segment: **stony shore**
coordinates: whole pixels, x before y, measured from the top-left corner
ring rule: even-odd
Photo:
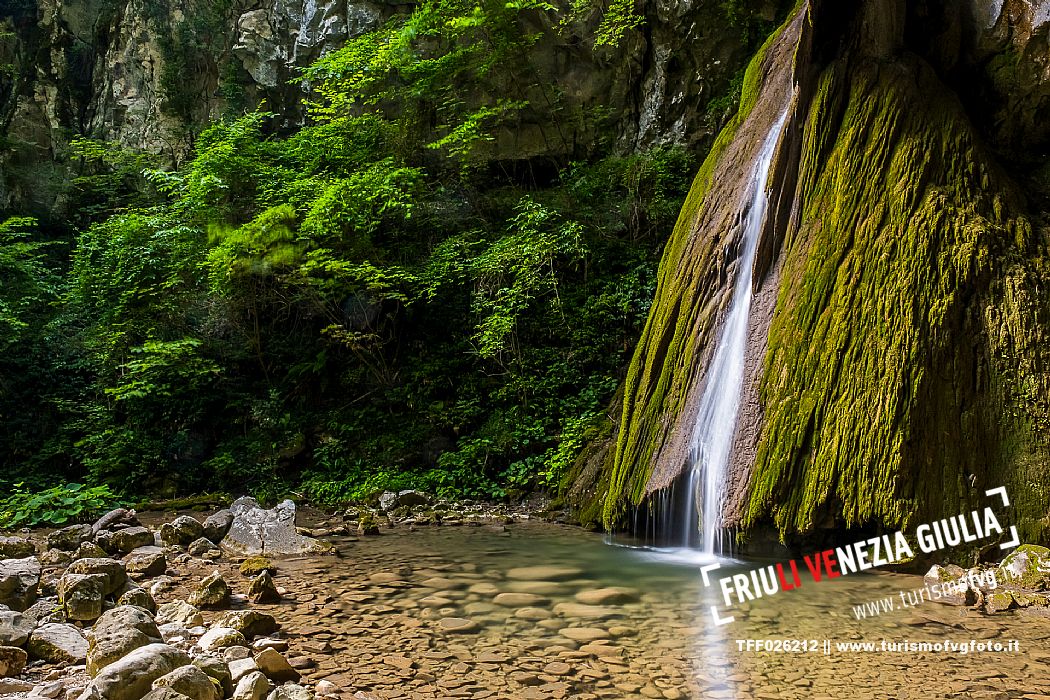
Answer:
[[[736,654],[730,642],[734,636],[827,635],[830,621],[844,638],[908,634],[1013,635],[1004,616],[1030,613],[1030,609],[987,616],[965,595],[958,606],[928,606],[872,623],[843,618],[848,602],[877,595],[870,581],[846,581],[857,591],[746,607],[737,612],[738,626],[717,635],[706,629],[702,596],[695,576],[670,577],[657,567],[640,580],[635,573],[607,569],[609,549],[597,538],[567,527],[539,523],[528,511],[432,503],[419,493],[385,494],[383,503],[334,515],[296,508],[289,502],[264,510],[248,500],[211,515],[113,512],[94,524],[0,540],[0,631],[0,697],[82,700],[219,700],[304,700],[329,697],[361,700],[473,698],[519,700],[736,697],[777,698],[835,697],[848,681],[827,658]],[[954,688],[970,697],[1021,697],[1017,689],[1050,694],[1050,684],[1032,678],[1033,667],[1050,659],[1031,647],[1050,640],[1047,627],[1028,622],[1025,655],[997,660],[995,674],[963,659],[868,657],[852,670],[872,687],[855,691],[856,698],[902,697],[943,687],[937,673],[952,673]],[[890,574],[881,588],[915,588],[921,579]],[[931,671],[919,678],[900,674],[912,665]],[[967,573],[948,569],[935,573],[940,581]],[[560,550],[545,544],[554,532]]]

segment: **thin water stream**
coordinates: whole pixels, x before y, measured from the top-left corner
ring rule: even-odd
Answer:
[[[720,328],[708,368],[694,431],[690,469],[687,482],[689,506],[683,510],[684,546],[699,546],[707,554],[723,553],[722,513],[726,487],[726,474],[738,416],[744,373],[748,323],[750,315],[754,258],[768,207],[767,180],[776,146],[787,114],[786,110],[771,127],[756,157],[745,202],[741,202],[742,232],[737,268],[730,305]]]

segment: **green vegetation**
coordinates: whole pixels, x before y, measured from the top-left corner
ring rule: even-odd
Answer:
[[[90,487],[77,483],[71,483],[36,492],[23,491],[23,483],[13,485],[8,497],[0,501],[0,528],[9,529],[27,526],[48,525],[62,525],[72,522],[92,520],[119,503],[114,493],[105,485]]]
[[[835,64],[824,72],[806,124],[799,177],[806,202],[797,238],[789,242],[761,389],[766,418],[758,447],[745,526],[769,518],[782,534],[811,531],[830,508],[847,527],[877,522],[900,528],[980,506],[986,489],[1006,484],[1013,499],[1023,537],[1040,537],[1046,499],[1025,482],[1044,470],[1045,432],[1047,375],[1037,367],[1043,353],[1018,338],[1040,336],[1032,325],[1040,310],[1034,298],[1009,298],[1001,286],[1036,287],[1030,261],[1038,256],[1038,244],[1017,193],[990,162],[955,100],[920,63],[866,70]],[[954,369],[947,387],[936,380],[946,366]],[[975,366],[989,366],[988,378],[977,380]],[[986,337],[986,347],[962,340]]]
[[[563,119],[556,96],[542,90],[553,81],[529,61],[527,50],[539,37],[524,31],[521,13],[557,15],[545,4],[439,0],[423,4],[320,59],[301,76],[311,85],[308,125],[291,133],[280,131],[281,120],[262,109],[210,124],[196,137],[194,158],[173,171],[149,157],[88,139],[74,142],[76,231],[70,240],[27,219],[11,219],[0,230],[0,443],[4,444],[0,489],[21,481],[34,491],[68,478],[106,485],[125,497],[169,498],[207,491],[249,492],[267,499],[293,491],[330,504],[386,488],[415,487],[443,494],[491,498],[556,485],[598,423],[648,311],[658,254],[687,189],[694,163],[675,147],[620,157],[600,143],[566,157],[543,177],[496,137],[527,115],[556,139]],[[169,58],[197,56],[197,39],[212,20],[202,16],[200,30],[174,36]],[[195,96],[170,92],[167,106],[188,119]]]

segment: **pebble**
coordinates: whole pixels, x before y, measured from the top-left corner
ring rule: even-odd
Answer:
[[[518,567],[509,569],[505,574],[508,579],[527,581],[562,581],[577,578],[583,575],[583,570],[576,567],[552,565],[537,565],[539,566]]]
[[[477,631],[480,627],[477,622],[465,618],[447,617],[439,620],[439,627],[446,632],[457,633],[468,633]]]
[[[500,606],[514,608],[533,607],[550,603],[549,599],[539,595],[528,593],[500,593],[493,598],[493,603]]]

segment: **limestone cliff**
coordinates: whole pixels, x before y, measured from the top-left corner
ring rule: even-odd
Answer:
[[[981,505],[985,489],[1005,485],[1013,496],[1012,520],[1027,538],[1045,538],[1048,514],[1050,357],[1044,340],[1050,313],[1046,292],[1047,125],[1034,116],[1046,110],[1048,17],[1044,4],[1023,2],[901,2],[877,0],[849,3],[805,2],[751,63],[740,113],[721,135],[699,174],[662,261],[657,299],[626,379],[622,410],[606,441],[590,446],[566,492],[585,520],[601,520],[608,528],[653,515],[654,495],[668,489],[688,465],[691,429],[710,347],[732,287],[741,189],[750,157],[777,112],[790,102],[788,121],[775,161],[771,185],[772,208],[756,264],[746,375],[723,519],[749,536],[772,531],[788,542],[828,529],[903,527]]]
[[[222,0],[215,2],[192,0],[6,0],[0,8],[0,88],[0,120],[4,173],[0,181],[0,210],[32,211],[43,217],[61,211],[69,140],[81,135],[160,155],[163,160],[178,163],[191,151],[195,134],[210,120],[259,106],[282,115],[289,130],[303,121],[302,100],[310,87],[299,79],[300,70],[325,53],[412,6],[374,0]],[[605,140],[622,152],[669,142],[705,148],[724,115],[718,110],[747,57],[743,40],[717,0],[660,1],[638,3],[646,21],[614,47],[595,46],[594,35],[601,12],[586,13],[569,25],[555,27],[538,12],[525,30],[539,34],[530,58],[546,87],[550,110],[533,114],[499,137],[494,159],[516,161],[579,158]],[[759,16],[772,21],[778,2],[759,0],[751,3]]]

